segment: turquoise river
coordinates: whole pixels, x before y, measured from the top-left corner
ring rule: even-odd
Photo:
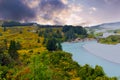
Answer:
[[[84,41],[86,42],[82,42],[72,43],[73,42],[69,43],[71,42],[66,42],[62,43],[62,45],[63,51],[68,52],[70,52],[72,55],[73,60],[74,60],[80,64],[81,65],[89,64],[90,65],[93,67],[95,67],[95,65],[99,65],[103,67],[104,70],[107,75],[113,77],[111,76],[115,76],[120,77],[120,64],[117,64],[104,59],[93,54],[86,50],[86,49],[82,46],[86,44],[90,44],[94,43],[94,44],[98,42],[94,41]]]

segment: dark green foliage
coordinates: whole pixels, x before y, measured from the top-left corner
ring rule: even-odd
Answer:
[[[62,38],[62,34],[57,28],[57,31],[55,31],[51,28],[49,29],[45,29],[44,36],[46,38],[51,38],[52,37],[57,39],[61,39]]]
[[[92,78],[92,76],[94,73],[94,69],[88,65],[86,64],[85,66],[81,67],[81,68],[78,73],[79,75],[80,77],[81,75],[82,80],[86,80]],[[94,79],[93,78],[93,80],[94,80]]]
[[[43,34],[44,38],[50,38],[50,33],[46,33],[44,32]]]
[[[52,35],[51,36],[57,39],[62,39],[62,37],[61,33],[52,33]]]
[[[7,80],[5,78],[8,70],[10,69],[6,66],[1,66],[0,64],[0,80]]]
[[[11,21],[5,21],[4,23],[3,21],[2,27],[10,27],[20,25],[20,23],[19,22]]]
[[[77,38],[75,34],[72,29],[71,30],[66,32],[65,35],[65,40],[75,40],[73,39]]]
[[[46,44],[46,48],[50,51],[62,50],[62,48],[61,43],[54,38],[51,38],[50,40],[49,38]]]
[[[96,76],[100,76],[98,77],[103,76],[105,75],[105,74],[101,66],[96,65],[95,68],[94,72]]]
[[[56,38],[62,38],[62,34],[58,29],[56,32]]]
[[[52,28],[46,28],[45,31],[45,33],[48,33],[53,32]]]
[[[3,65],[1,66],[6,65],[7,66],[8,65],[12,62],[11,61],[8,55],[3,53],[0,53],[0,65]]]
[[[87,35],[87,31],[85,30],[86,29],[80,26],[64,26],[62,30],[64,33],[65,33],[71,30],[75,33],[81,35]]]
[[[72,27],[71,25],[67,26],[69,25],[65,25],[62,30],[64,33],[70,30]]]
[[[33,23],[22,23],[14,21],[4,21],[2,25],[2,27],[8,27],[21,26],[33,26],[35,24]]]
[[[64,32],[65,40],[73,40],[78,37],[82,38],[87,37],[87,31],[85,30],[86,29],[80,26],[73,26],[75,27],[71,26],[64,26],[62,30]],[[80,37],[81,36],[83,37]]]
[[[8,55],[4,53],[5,49],[4,48],[0,48],[0,65],[4,66],[2,65],[8,65],[10,63],[10,59]]]
[[[11,57],[11,58],[16,59],[18,58],[18,54],[17,51],[19,47],[17,45],[16,47],[16,42],[14,41],[10,41],[10,45],[8,51],[8,52]]]
[[[80,68],[80,70],[78,70],[78,73],[80,77],[81,75],[81,80],[117,80],[114,78],[112,79],[107,77],[106,75],[105,77],[105,74],[101,66],[96,65],[95,68],[93,68],[90,66],[86,64],[86,65]]]
[[[47,42],[46,47],[49,51],[53,51],[57,50],[57,44],[56,46],[57,42],[55,38],[51,38],[53,39],[49,39]]]
[[[100,43],[111,44],[115,44],[120,43],[120,35],[112,35],[106,38],[101,38],[98,40]]]
[[[86,29],[80,26],[74,26],[68,25],[70,26],[66,25],[64,26],[62,26],[64,27],[60,29],[52,28],[46,28],[43,30],[39,30],[39,31],[38,35],[43,37],[47,39],[51,38],[55,38],[56,40],[65,41],[71,41],[79,37],[79,38],[83,38],[87,37],[87,33]]]
[[[42,36],[43,34],[43,32],[41,31],[39,31],[38,36]]]

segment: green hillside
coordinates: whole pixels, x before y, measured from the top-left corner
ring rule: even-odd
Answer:
[[[20,26],[16,27],[6,27],[6,29],[0,28],[0,80],[117,80],[116,76],[111,78],[107,76],[101,66],[96,65],[96,67],[94,68],[87,64],[83,66],[80,65],[72,59],[72,55],[69,53],[64,52],[62,51],[61,42],[65,41],[69,41],[76,38],[76,37],[83,38],[87,37],[87,34],[85,29],[81,27],[78,28],[74,27],[54,28],[42,28],[33,26],[29,26],[23,27]],[[71,33],[72,31],[72,35]]]

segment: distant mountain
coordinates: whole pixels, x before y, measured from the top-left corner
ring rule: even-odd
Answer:
[[[106,23],[94,26],[90,27],[93,29],[106,29],[111,30],[120,29],[120,22],[115,22],[113,23]]]

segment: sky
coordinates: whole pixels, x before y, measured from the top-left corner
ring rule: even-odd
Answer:
[[[88,26],[100,24],[104,23],[115,22],[119,22],[120,20],[120,0],[0,0],[0,20],[11,20],[23,22],[35,22],[40,24],[49,25],[77,25]]]

